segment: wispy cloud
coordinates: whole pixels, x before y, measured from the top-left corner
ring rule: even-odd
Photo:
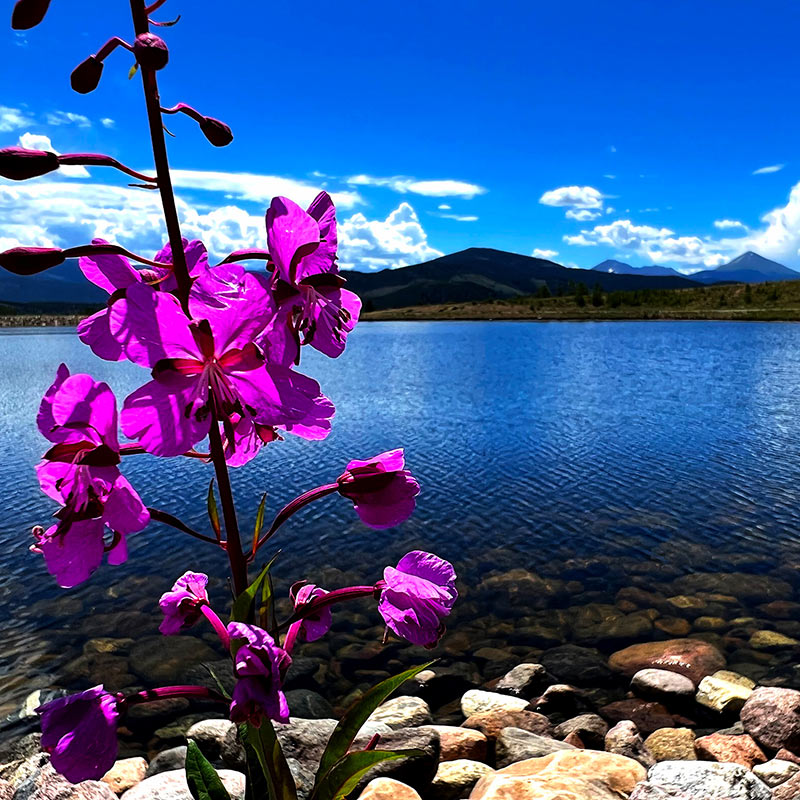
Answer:
[[[101,118],[100,122],[103,127],[108,128],[113,128],[115,125],[115,120],[105,117],[107,118]]]
[[[81,128],[87,128],[91,127],[91,122],[88,117],[77,113],[61,111],[57,111],[46,114],[45,120],[48,125],[55,126],[74,125]]]
[[[458,197],[469,199],[487,192],[485,188],[476,184],[453,179],[423,180],[401,176],[387,177],[378,177],[361,174],[346,178],[345,182],[352,186],[368,186],[385,187],[402,194],[410,193],[430,197]]]
[[[723,219],[713,221],[714,227],[721,230],[733,230],[738,229],[743,231],[747,231],[747,226],[737,220]]]
[[[0,132],[8,132],[31,126],[35,122],[33,118],[29,113],[18,108],[14,108],[0,105]]]
[[[593,211],[589,209],[577,209],[574,208],[566,210],[565,214],[566,218],[582,222],[594,220],[602,215],[600,211]]]
[[[479,217],[474,215],[462,215],[450,213],[436,213],[432,212],[434,216],[437,216],[441,218],[452,220],[460,222],[474,222],[479,220]]]
[[[785,166],[785,164],[777,164],[759,168],[753,171],[753,175],[769,174],[778,172],[782,170]]]
[[[550,249],[545,249],[535,248],[532,252],[532,256],[536,258],[547,259],[551,259],[558,255],[558,251]]]

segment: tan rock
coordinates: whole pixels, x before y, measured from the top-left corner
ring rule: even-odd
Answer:
[[[654,732],[645,739],[645,745],[657,761],[674,761],[693,760],[697,759],[694,746],[696,736],[693,731],[687,728],[662,728]]]
[[[758,630],[753,633],[749,640],[748,645],[755,650],[768,651],[768,652],[796,647],[800,646],[800,641],[775,631],[767,630]]]
[[[751,770],[757,764],[767,762],[767,757],[752,737],[746,734],[740,735],[730,735],[715,733],[711,735],[698,738],[695,742],[695,750],[700,760],[728,763],[737,763]]]
[[[497,693],[474,689],[466,691],[461,699],[461,708],[465,718],[475,714],[494,711],[520,711],[527,708],[529,704],[528,700]]]
[[[101,779],[104,783],[108,784],[113,791],[118,795],[133,787],[145,778],[148,765],[147,761],[141,757],[134,757],[116,761],[110,770]]]
[[[689,634],[691,630],[691,624],[686,620],[682,618],[670,616],[657,618],[654,623],[655,628],[662,631],[668,635],[680,637]]]
[[[755,684],[752,680],[732,671],[720,670],[712,675],[706,677],[700,682],[696,696],[696,701],[700,704],[719,712],[739,711],[753,692]]]
[[[438,733],[440,740],[440,761],[444,762],[459,759],[470,759],[476,761],[484,761],[487,755],[488,739],[481,731],[463,727],[436,725],[423,726],[423,730],[430,730]]]
[[[426,794],[429,800],[457,800],[465,795],[480,779],[486,775],[494,774],[495,770],[483,763],[466,759],[459,759],[440,763],[435,776]]]
[[[493,711],[470,715],[461,727],[480,731],[491,741],[495,740],[503,728],[514,727],[544,736],[553,736],[553,729],[549,719],[544,715],[531,711],[525,710],[521,711]]]
[[[725,657],[717,647],[701,640],[684,638],[659,642],[648,642],[632,645],[614,653],[609,660],[609,665],[612,669],[625,675],[632,676],[641,669],[651,668],[669,670],[689,677],[696,685],[707,675],[711,674],[725,668]]]
[[[376,778],[369,782],[360,795],[358,800],[421,800],[420,796],[412,787],[393,779],[384,777]]]

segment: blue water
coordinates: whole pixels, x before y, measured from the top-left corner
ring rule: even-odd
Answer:
[[[301,368],[318,379],[337,408],[333,432],[325,442],[304,442],[288,436],[232,476],[244,532],[251,531],[258,501],[265,490],[272,513],[295,494],[338,476],[347,462],[402,445],[422,488],[416,515],[396,531],[376,532],[361,526],[345,499],[329,498],[286,526],[275,543],[283,550],[279,578],[288,582],[334,565],[374,581],[384,566],[411,546],[429,549],[460,564],[465,578],[477,581],[500,553],[504,564],[557,575],[561,564],[574,564],[599,553],[620,557],[620,563],[661,562],[689,571],[717,569],[717,554],[749,571],[770,572],[800,552],[800,326],[794,324],[717,322],[507,323],[363,323],[351,337],[346,353],[334,362],[311,351]],[[146,608],[187,568],[205,568],[224,574],[224,559],[188,537],[156,525],[131,539],[131,559],[122,567],[104,567],[85,586],[67,593],[54,586],[39,557],[28,553],[30,527],[45,523],[54,506],[39,491],[32,468],[47,446],[35,428],[35,410],[60,361],[108,382],[121,399],[149,377],[136,366],[98,361],[67,328],[0,331],[0,436],[3,464],[0,486],[0,629],[6,644],[0,669],[10,675],[35,672],[28,655],[46,651],[52,635],[70,627],[57,613],[27,613],[19,609],[65,595],[82,599],[82,615],[129,607]],[[126,459],[122,469],[149,505],[162,508],[205,530],[205,496],[212,468],[196,461],[138,456]],[[120,599],[115,588],[144,575],[147,587]]]

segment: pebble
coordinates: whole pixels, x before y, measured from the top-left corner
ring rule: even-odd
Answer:
[[[478,781],[486,775],[494,774],[495,770],[483,763],[476,761],[464,759],[458,759],[440,763],[432,782],[425,794],[427,800],[457,800],[469,792]]]
[[[580,738],[587,748],[600,750],[604,749],[605,737],[609,727],[605,720],[596,714],[589,713],[577,716],[556,726],[554,730],[555,737],[562,740],[574,733]]]
[[[529,704],[527,699],[475,689],[466,691],[461,699],[461,709],[464,716],[468,718],[475,714],[490,712],[507,712],[520,711],[527,708]]]
[[[488,750],[488,739],[484,734],[477,730],[462,727],[438,725],[423,726],[422,730],[429,730],[438,734],[440,743],[440,761],[447,761],[461,759],[467,759],[482,761],[486,759]]]
[[[695,686],[691,679],[676,672],[660,669],[647,668],[636,672],[631,681],[631,690],[638,696],[644,699],[666,702],[681,702],[692,698],[695,693]]]
[[[696,760],[695,746],[696,734],[689,728],[663,728],[653,732],[645,739],[644,744],[657,762],[668,761]]]
[[[112,768],[100,779],[109,786],[115,794],[121,794],[136,785],[145,778],[148,766],[147,761],[141,757],[134,757],[116,761]]]
[[[727,670],[722,670],[704,678],[699,684],[695,701],[704,706],[720,713],[738,712],[753,692],[756,684],[750,679],[737,673]]]
[[[575,748],[571,744],[516,728],[504,728],[497,738],[495,745],[495,763],[498,768],[502,768],[514,763],[528,759],[541,757],[560,750],[569,750]]]
[[[655,765],[656,760],[645,745],[640,734],[634,723],[628,719],[619,722],[606,733],[605,740],[605,751],[628,757],[642,764],[646,769]]]
[[[552,736],[553,728],[548,718],[540,713],[524,710],[522,711],[493,711],[476,714],[469,717],[462,723],[462,727],[478,730],[486,736],[491,742],[495,741],[504,728],[513,727],[517,728],[544,736]]]
[[[547,670],[544,665],[533,663],[523,663],[516,666],[504,675],[497,684],[495,688],[497,692],[524,698],[529,700],[537,696],[546,688],[548,681]]]
[[[399,696],[385,702],[372,713],[368,719],[368,723],[382,723],[393,729],[398,729],[418,726],[433,723],[433,716],[427,703],[420,698],[412,696]]]
[[[184,769],[162,772],[148,777],[122,795],[123,800],[192,800]],[[231,800],[244,800],[245,788],[245,775],[239,772],[224,769],[216,771],[230,796]]]
[[[185,744],[162,751],[155,756],[147,768],[146,777],[154,776],[160,773],[181,770],[185,767],[187,748]]]
[[[800,641],[772,630],[758,630],[752,634],[748,642],[748,646],[756,650],[772,652],[800,646]]]
[[[229,733],[236,728],[235,724],[229,720],[219,719],[207,719],[194,724],[186,731],[186,738],[194,741],[205,757],[211,761],[215,761],[221,757],[224,742]]]
[[[696,686],[704,677],[725,668],[726,662],[724,655],[713,645],[698,639],[683,638],[664,641],[635,644],[614,653],[609,659],[609,665],[614,671],[631,676],[643,669],[652,668],[667,670],[684,675],[692,680]]]
[[[784,748],[796,752],[800,747],[800,691],[791,689],[772,687],[760,687],[753,692],[742,708],[740,718],[746,731],[762,745],[773,750]]]

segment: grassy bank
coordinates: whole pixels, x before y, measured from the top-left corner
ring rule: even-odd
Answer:
[[[629,320],[668,319],[800,321],[800,281],[751,285],[741,284],[672,290],[645,290],[606,293],[577,286],[573,293],[551,298],[545,288],[536,296],[452,304],[444,304],[375,311],[366,310],[361,318],[369,320]]]

